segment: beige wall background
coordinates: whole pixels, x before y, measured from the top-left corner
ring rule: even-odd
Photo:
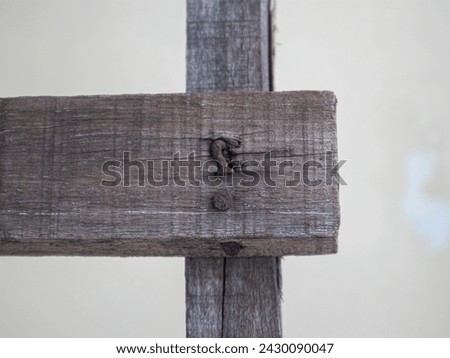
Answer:
[[[338,99],[338,131],[340,158],[348,160],[340,172],[348,184],[341,187],[342,218],[339,254],[320,257],[286,257],[283,262],[283,323],[285,337],[450,337],[450,162],[448,158],[450,133],[448,104],[450,100],[450,3],[446,1],[391,0],[387,1],[278,0],[276,6],[275,90],[328,89],[336,92]],[[107,1],[18,1],[0,0],[0,96],[185,92],[185,5],[183,0]],[[40,258],[0,257],[0,337],[184,337],[184,260],[180,258]]]

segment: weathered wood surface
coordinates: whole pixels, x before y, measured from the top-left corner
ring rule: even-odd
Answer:
[[[186,328],[188,337],[230,337],[241,338],[270,337],[274,338],[282,336],[281,317],[281,261],[280,257],[210,258],[194,258],[188,257],[186,261],[185,269],[186,281]]]
[[[224,186],[210,186],[202,180],[208,175],[207,170],[196,170],[196,177],[189,181],[187,168],[181,169],[179,178],[170,171],[162,174],[163,160],[171,160],[177,152],[181,161],[186,161],[190,153],[200,163],[211,162],[210,149],[212,140],[224,133],[240,139],[241,145],[236,150],[235,159],[244,163],[251,160],[262,162],[264,153],[271,152],[271,160],[292,160],[299,171],[306,160],[325,160],[325,151],[336,152],[334,96],[331,92],[228,93],[111,96],[59,97],[29,97],[0,99],[0,255],[112,255],[251,256],[330,253],[335,252],[339,213],[336,184],[311,186],[300,183],[294,187],[286,187],[284,176],[277,179],[278,167],[271,168],[277,186],[268,186],[263,180],[263,168],[248,167],[262,177],[258,186],[248,186],[254,179],[241,173],[234,173],[235,182],[229,188],[233,199],[231,208],[226,213],[215,209],[212,203],[214,195]],[[101,186],[101,180],[112,181],[113,177],[102,172],[103,162],[117,160],[113,169],[120,172],[122,183],[116,186]],[[168,178],[168,185],[154,187],[147,180],[152,174],[148,160],[154,160],[154,179]],[[129,152],[130,161],[140,160],[144,171],[132,166],[129,171],[124,168],[124,152]],[[186,181],[186,186],[180,186],[173,177]],[[130,174],[128,187],[126,172]]]
[[[187,0],[187,92],[212,92],[236,90],[249,91],[267,91],[271,88],[270,23],[270,0],[265,0]]]
[[[279,257],[260,257],[253,258],[186,258],[186,328],[188,337],[281,337],[281,266]],[[271,61],[270,46],[271,28],[269,0],[234,1],[201,1],[187,0],[187,91],[267,90],[271,88]]]

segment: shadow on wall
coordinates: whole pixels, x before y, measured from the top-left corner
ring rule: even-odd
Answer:
[[[423,189],[429,179],[432,175],[436,164],[436,153],[427,151],[415,151],[408,159],[406,163],[406,195],[403,212],[405,217],[411,224],[417,235],[426,240],[427,245],[432,252],[437,253],[443,251],[448,245],[450,237],[450,205],[444,202],[427,196]]]

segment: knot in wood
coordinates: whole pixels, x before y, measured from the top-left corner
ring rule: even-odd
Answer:
[[[228,210],[231,206],[232,202],[232,196],[229,191],[225,189],[221,189],[223,190],[218,191],[214,197],[213,202],[214,207],[220,211],[224,211]]]
[[[223,242],[225,243],[221,243],[221,246],[226,255],[231,256],[236,256],[243,248],[243,247],[240,243],[236,242]]]

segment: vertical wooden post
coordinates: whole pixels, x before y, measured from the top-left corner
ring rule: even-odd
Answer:
[[[187,92],[204,92],[237,90],[252,91],[271,91],[271,33],[270,0],[187,0]],[[188,337],[281,337],[281,316],[280,309],[281,290],[280,257],[258,257],[256,258],[186,258],[185,268],[186,282],[186,328]]]

